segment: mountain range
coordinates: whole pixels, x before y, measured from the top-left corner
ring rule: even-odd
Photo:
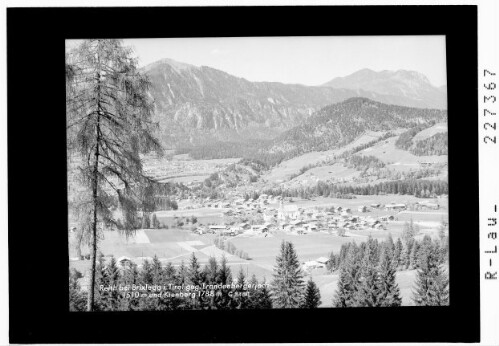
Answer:
[[[316,112],[329,105],[344,101],[353,97],[362,97],[388,104],[425,108],[446,108],[446,96],[445,92],[431,85],[425,76],[412,71],[386,71],[376,72],[365,69],[346,77],[336,78],[322,86],[308,86],[297,84],[287,84],[272,82],[252,82],[204,65],[200,67],[175,61],[170,59],[163,59],[142,68],[144,72],[148,75],[152,84],[150,92],[155,101],[155,115],[160,124],[160,137],[165,146],[192,146],[221,141],[241,141],[249,139],[271,139],[276,138],[286,131],[302,123]]]
[[[432,85],[425,75],[415,71],[400,70],[394,71],[385,70],[378,72],[368,69],[363,69],[345,77],[337,77],[324,84],[324,86],[354,90],[370,91],[379,94],[394,97],[394,102],[390,103],[399,105],[426,108],[431,108],[446,109],[446,86],[436,87]]]

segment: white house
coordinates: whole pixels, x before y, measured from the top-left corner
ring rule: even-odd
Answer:
[[[297,205],[284,205],[281,201],[280,206],[278,212],[278,219],[282,221],[287,220],[285,219],[290,219],[294,220],[298,218],[300,214]]]
[[[215,232],[221,232],[226,230],[228,228],[224,225],[213,225],[209,226],[209,229]]]
[[[326,257],[320,257],[316,259],[316,263],[317,262],[325,266],[326,266],[329,261],[330,263],[330,259]]]
[[[401,210],[406,209],[406,205],[401,203],[398,204],[392,203],[385,205],[385,209],[388,210]]]

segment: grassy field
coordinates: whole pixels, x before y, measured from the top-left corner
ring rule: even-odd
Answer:
[[[291,175],[298,173],[301,168],[307,165],[314,164],[321,161],[330,159],[334,156],[339,155],[358,146],[369,142],[382,136],[386,132],[378,132],[368,131],[351,143],[339,149],[336,149],[324,151],[307,153],[283,162],[273,169],[262,178],[270,182],[279,183],[288,180]]]
[[[170,262],[177,266],[182,262],[187,263],[194,252],[201,265],[208,263],[209,257],[214,256],[219,260],[224,253],[235,277],[241,269],[250,276],[255,274],[258,279],[271,281],[276,257],[279,253],[281,242],[285,240],[293,243],[301,263],[328,255],[332,252],[338,253],[343,243],[354,241],[358,243],[366,240],[368,236],[381,240],[386,239],[390,233],[395,240],[401,236],[406,221],[412,220],[420,226],[420,233],[417,237],[421,238],[426,234],[437,238],[440,222],[447,219],[447,199],[437,199],[442,209],[435,211],[405,211],[400,213],[374,209],[366,213],[357,212],[357,207],[374,203],[412,203],[422,200],[411,196],[388,195],[360,196],[356,199],[315,198],[311,200],[295,199],[294,205],[304,208],[311,208],[337,206],[350,207],[355,215],[378,217],[384,215],[394,215],[397,220],[387,223],[387,230],[379,230],[349,231],[345,237],[319,232],[310,233],[305,235],[294,235],[278,231],[274,232],[271,237],[251,237],[237,236],[230,239],[235,247],[249,254],[250,260],[245,260],[222,251],[213,245],[214,235],[209,234],[199,235],[189,231],[190,224],[182,229],[173,227],[155,230],[138,230],[134,237],[127,237],[117,232],[106,231],[103,238],[99,243],[99,249],[106,256],[122,257],[127,256],[139,264],[146,258],[151,258],[156,255],[162,263]],[[176,217],[196,216],[199,223],[211,221],[218,223],[223,222],[222,209],[203,208],[199,209],[158,212],[158,218],[163,222],[173,222]],[[337,276],[318,271],[311,274],[321,290],[323,306],[329,306],[337,284]],[[414,272],[398,272],[397,277],[405,305],[410,305],[411,290],[414,280]],[[70,266],[82,272],[86,272],[91,264],[88,260],[80,261],[70,260]],[[74,233],[69,236],[70,245],[69,250],[70,259],[76,257]],[[89,253],[88,249],[82,248],[83,255]]]
[[[170,227],[175,227],[176,225],[177,218],[187,218],[195,216],[198,222],[194,226],[200,225],[215,224],[220,224],[224,222],[223,212],[229,210],[224,208],[198,208],[196,209],[188,209],[178,210],[160,211],[156,212],[156,216],[161,223]],[[188,227],[193,226],[189,224]]]
[[[360,155],[371,155],[376,157],[387,164],[388,168],[401,172],[418,169],[420,166],[419,162],[447,163],[447,155],[435,156],[417,156],[412,154],[408,151],[395,148],[395,143],[399,136],[395,136],[380,142],[369,148],[363,150],[358,153]]]
[[[210,256],[214,256],[220,259],[223,252],[211,245],[214,236],[208,235],[196,235],[184,230],[170,229],[168,230],[149,230],[139,231],[141,242],[136,242],[114,232],[106,232],[105,237],[100,244],[100,248],[105,256],[115,255],[115,257],[126,256],[132,258],[137,264],[141,264],[144,258],[150,259],[156,254],[162,263],[170,262],[177,267],[181,262],[188,263],[193,250],[201,265],[207,264]],[[259,281],[264,279],[269,283],[273,277],[273,268],[282,240],[290,241],[294,244],[300,261],[302,262],[315,259],[321,256],[327,256],[332,251],[338,252],[342,244],[354,240],[359,242],[366,239],[362,237],[339,237],[321,233],[295,236],[279,232],[272,237],[266,238],[248,238],[236,237],[229,240],[238,248],[246,251],[252,260],[244,260],[232,255],[225,253],[234,278],[241,269],[249,277],[255,275]],[[329,274],[323,269],[317,269],[310,274],[320,289],[323,307],[328,307],[332,305],[332,300],[337,286],[338,274]],[[403,300],[403,305],[412,305],[411,299],[414,282],[415,271],[397,272],[397,279]],[[91,265],[89,260],[82,261],[70,261],[70,267],[85,273]],[[386,237],[387,233],[377,232],[380,239]]]
[[[318,167],[313,168],[300,175],[285,183],[286,188],[295,188],[302,185],[305,186],[315,185],[318,181],[343,182],[341,183],[351,182],[354,178],[358,178],[360,176],[360,172],[352,168],[345,167],[344,165],[338,163],[336,164]]]
[[[181,182],[185,183],[197,181],[202,181],[211,174],[225,168],[231,164],[239,161],[239,158],[218,159],[208,160],[192,160],[187,153],[182,155],[168,156],[168,155],[161,158],[156,157],[153,155],[143,156],[144,170],[148,176],[155,178],[158,181],[164,182],[171,181]]]
[[[447,123],[437,123],[435,125],[417,133],[413,138],[413,142],[415,142],[426,139],[438,133],[444,132],[448,132],[448,127]]]

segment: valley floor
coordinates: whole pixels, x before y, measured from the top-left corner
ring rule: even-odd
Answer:
[[[409,196],[386,195],[384,196],[360,196],[356,199],[347,200],[331,198],[316,198],[312,200],[297,200],[293,203],[299,208],[310,209],[341,205],[345,208],[353,208],[352,216],[376,217],[392,215],[396,218],[386,224],[386,229],[351,229],[343,237],[324,230],[302,234],[297,234],[275,229],[265,234],[242,233],[224,238],[237,248],[247,253],[250,259],[243,259],[215,247],[214,241],[219,235],[210,233],[200,234],[193,232],[193,226],[175,227],[137,230],[133,236],[128,237],[115,231],[106,231],[99,247],[106,258],[113,255],[116,259],[125,256],[139,264],[145,259],[151,260],[156,255],[164,265],[169,262],[178,267],[182,262],[187,263],[194,252],[201,265],[207,264],[210,256],[220,259],[224,254],[235,277],[241,269],[250,276],[254,274],[260,280],[272,281],[276,256],[283,240],[293,242],[301,264],[322,257],[328,257],[331,252],[338,253],[342,244],[353,241],[358,243],[367,240],[369,236],[383,241],[391,234],[395,241],[401,236],[405,222],[411,220],[421,228],[417,238],[421,238],[426,234],[434,237],[438,237],[438,228],[442,220],[447,220],[447,199],[439,199],[440,209],[428,211],[414,211],[406,210],[398,212],[373,209],[366,213],[356,212],[358,206],[373,203],[407,203],[416,198]],[[175,219],[196,216],[198,225],[223,224],[226,220],[224,214],[225,209],[215,208],[187,209],[158,212],[157,215],[161,222],[173,225]],[[327,273],[324,269],[314,269],[306,272],[317,284],[321,292],[323,306],[330,306],[337,284],[338,276]],[[397,273],[397,281],[401,290],[404,305],[411,305],[412,287],[414,283],[415,271],[402,271]],[[74,235],[70,232],[70,266],[85,274],[89,270],[90,260],[77,260]],[[88,249],[82,248],[82,254],[89,253]]]

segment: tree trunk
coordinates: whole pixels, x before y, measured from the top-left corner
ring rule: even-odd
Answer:
[[[97,141],[96,149],[95,154],[94,173],[93,190],[93,198],[94,208],[93,212],[92,233],[92,257],[91,278],[90,293],[89,291],[87,310],[92,312],[94,309],[94,302],[96,271],[97,249],[97,227],[98,217],[97,213],[98,181],[98,174],[99,142]]]
[[[96,271],[97,249],[97,223],[98,219],[97,210],[98,188],[98,179],[99,159],[100,151],[99,153],[100,139],[100,117],[101,113],[100,94],[100,71],[98,70],[96,75],[97,83],[97,109],[96,132],[96,147],[94,155],[95,158],[93,174],[93,179],[92,196],[94,208],[93,212],[92,233],[92,254],[91,277],[91,282],[89,290],[87,305],[87,311],[94,311],[95,307],[95,291]],[[98,65],[100,69],[100,58],[98,55]],[[99,39],[98,44],[99,46],[100,41]]]

